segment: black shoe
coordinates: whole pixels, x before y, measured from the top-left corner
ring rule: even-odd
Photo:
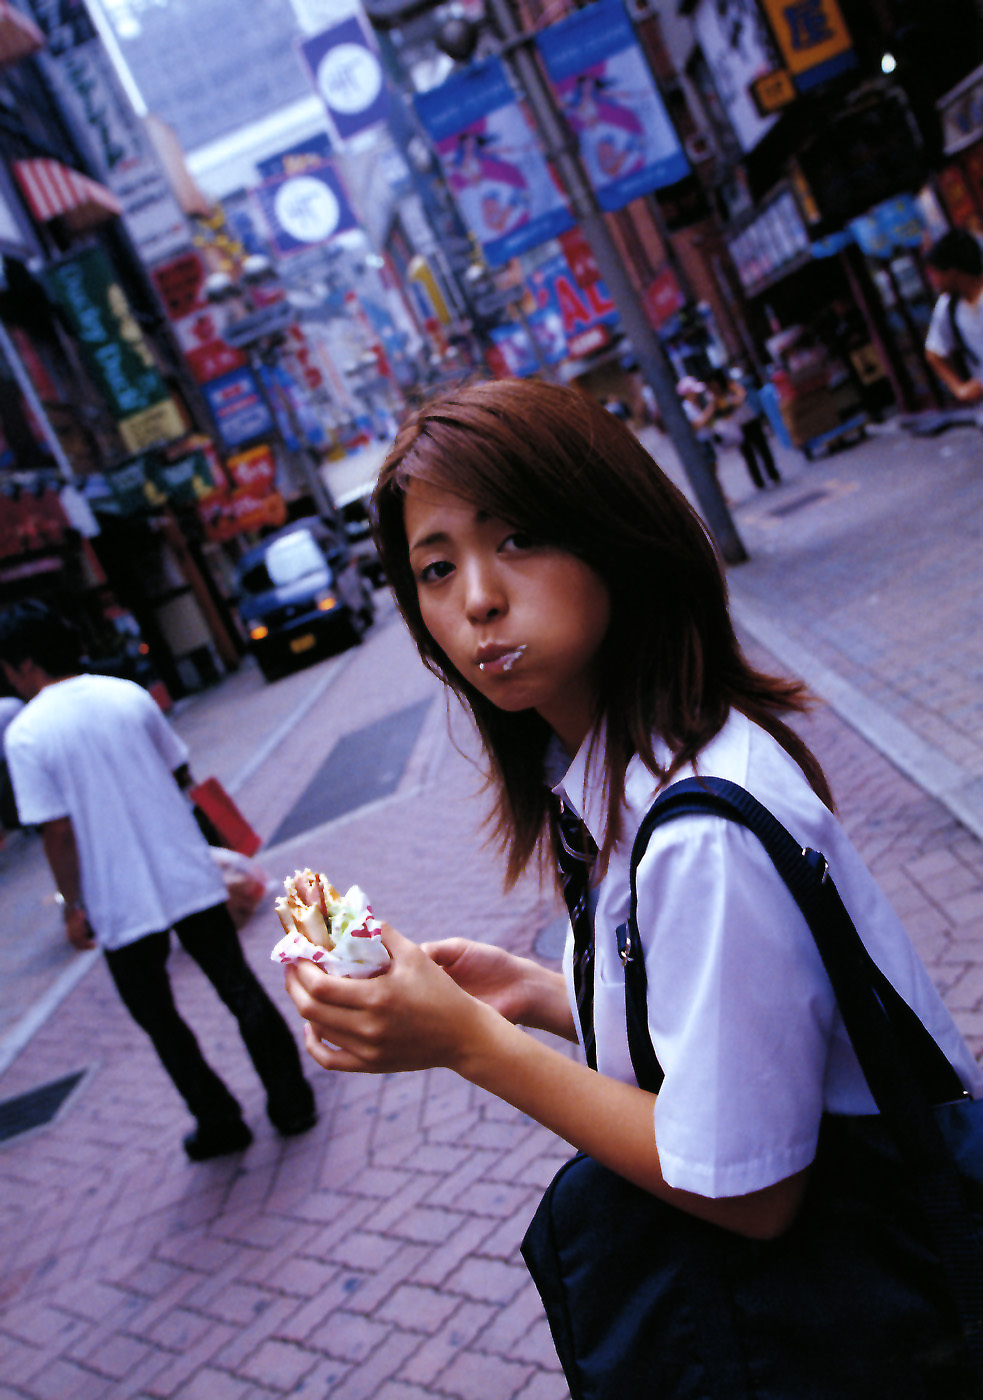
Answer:
[[[285,1137],[289,1137],[302,1134],[312,1129],[318,1121],[318,1114],[315,1108],[310,1108],[302,1111],[294,1115],[285,1117],[271,1117],[271,1121],[278,1133]]]
[[[198,1127],[183,1139],[184,1150],[191,1161],[199,1162],[242,1151],[248,1147],[253,1140],[253,1135],[247,1124],[242,1119],[230,1123],[206,1126],[199,1123]]]

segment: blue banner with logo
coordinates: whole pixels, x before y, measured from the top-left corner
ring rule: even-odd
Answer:
[[[357,221],[344,186],[331,157],[331,147],[327,136],[319,135],[260,163],[258,169],[264,181],[253,193],[268,226],[271,246],[278,256],[287,256],[329,241],[336,235],[356,227]]]
[[[562,193],[515,98],[501,60],[493,58],[458,72],[437,88],[414,97],[417,113],[431,138],[464,221],[480,242],[486,262],[495,267],[567,230],[574,223]]]
[[[357,16],[352,16],[300,44],[300,53],[313,85],[325,106],[329,118],[340,140],[345,141],[372,126],[389,120],[390,101],[383,71],[374,43]]]
[[[672,184],[688,176],[690,168],[621,0],[599,0],[541,32],[536,41],[558,100],[579,139],[581,157],[603,210],[618,210],[641,195]]]
[[[223,442],[227,447],[236,447],[273,430],[275,425],[253,371],[245,368],[230,373],[201,386]]]

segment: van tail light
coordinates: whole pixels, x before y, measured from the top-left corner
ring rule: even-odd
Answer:
[[[265,639],[269,634],[269,630],[265,625],[259,624],[251,627],[249,633],[250,639],[254,641],[259,641]]]

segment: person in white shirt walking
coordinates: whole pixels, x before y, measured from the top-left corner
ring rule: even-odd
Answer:
[[[943,385],[961,405],[972,406],[983,405],[983,249],[974,235],[966,230],[952,230],[937,241],[926,256],[930,279],[940,294],[933,312],[925,344],[926,359]]]
[[[245,960],[226,901],[225,886],[182,789],[191,785],[187,749],[146,691],[128,680],[82,673],[80,645],[74,629],[41,602],[17,603],[0,616],[0,665],[9,685],[27,702],[9,725],[3,742],[21,824],[38,826],[63,909],[67,939],[79,951],[101,946],[111,975],[127,1010],[150,1038],[161,1061],[198,1123],[183,1144],[192,1161],[243,1150],[253,1139],[236,1099],[205,1059],[194,1034],[176,1009],[166,968],[172,927],[238,1022],[243,1041],[267,1092],[267,1116],[282,1135],[307,1131],[317,1120],[314,1095],[303,1074],[297,1047],[287,1025]]]

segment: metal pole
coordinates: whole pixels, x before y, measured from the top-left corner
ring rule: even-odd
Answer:
[[[675,392],[675,376],[665,351],[647,320],[577,153],[575,138],[558,107],[531,47],[534,39],[522,32],[513,14],[510,0],[488,0],[488,11],[502,44],[502,54],[528,107],[547,156],[553,161],[576,219],[585,236],[633,348],[643,377],[653,390],[662,420],[691,484],[705,520],[726,562],[741,563],[748,557],[729,512],[722,490]]]

